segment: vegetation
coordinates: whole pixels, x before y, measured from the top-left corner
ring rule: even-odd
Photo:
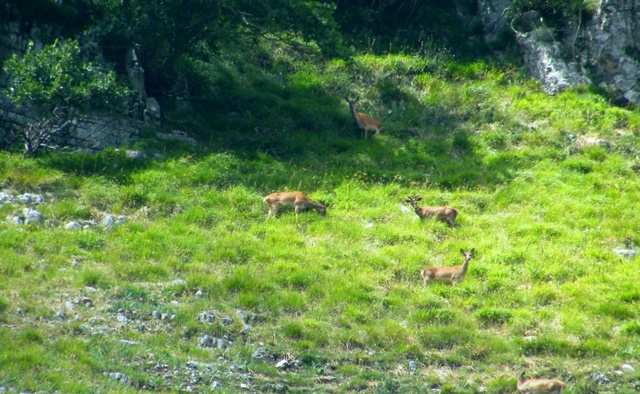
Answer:
[[[586,87],[549,97],[515,65],[464,59],[434,41],[396,52],[367,51],[345,34],[335,39],[354,44],[353,54],[327,56],[312,35],[291,35],[292,42],[255,35],[235,51],[218,41],[216,51],[203,46],[171,59],[189,82],[189,109],[165,100],[165,128],[185,130],[199,139],[198,147],[153,139],[154,128],[132,148],[162,155],[134,160],[118,149],[91,155],[55,153],[22,159],[19,152],[0,152],[0,176],[8,193],[38,192],[47,197],[37,208],[45,218],[44,224],[21,225],[0,221],[0,387],[26,392],[245,392],[496,393],[515,392],[517,376],[559,378],[571,393],[638,392],[640,340],[636,259],[617,256],[612,249],[638,246],[640,112],[634,107],[619,108]],[[326,216],[281,209],[277,218],[266,219],[265,194],[298,189],[315,201],[326,201]],[[452,286],[433,282],[422,288],[421,268],[462,265],[461,249],[475,251],[463,281]],[[420,220],[406,200],[408,195],[422,197],[423,205],[449,205],[459,210],[455,227],[433,220]],[[382,120],[381,133],[364,141],[343,98],[360,97],[360,111]],[[69,221],[93,220],[98,223],[108,214],[126,218],[121,226],[65,230]],[[19,214],[25,206],[1,204],[0,218]],[[165,64],[157,70],[156,91],[167,89]],[[607,143],[580,145],[589,138]]]
[[[4,63],[4,72],[12,77],[6,92],[10,100],[17,105],[33,107],[35,119],[31,125],[19,128],[15,132],[24,144],[23,156],[36,154],[42,149],[52,150],[71,147],[74,136],[73,130],[79,119],[90,110],[114,110],[118,108],[126,107],[128,90],[116,81],[116,75],[113,71],[105,72],[92,62],[86,62],[82,59],[78,43],[73,40],[61,43],[56,42],[41,49],[36,49],[33,42],[29,43],[26,53],[20,57],[16,54]]]

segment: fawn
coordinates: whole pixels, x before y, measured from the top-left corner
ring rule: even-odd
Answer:
[[[409,196],[406,202],[412,205],[416,213],[421,219],[434,218],[439,221],[448,223],[450,227],[454,227],[456,218],[459,212],[454,208],[447,206],[422,207],[418,207],[417,202],[421,201],[423,197],[413,197]]]
[[[461,282],[464,278],[468,269],[469,262],[475,250],[474,248],[467,252],[462,249],[460,251],[464,258],[464,262],[461,266],[445,267],[435,267],[425,268],[419,272],[423,280],[423,288],[426,287],[427,282],[434,281],[446,284],[451,284]]]
[[[275,217],[280,206],[292,206],[294,207],[297,219],[300,212],[309,208],[314,209],[324,217],[326,213],[326,208],[324,204],[315,202],[300,192],[278,192],[267,195],[262,201],[269,206],[269,211],[267,215],[267,219],[272,216]]]
[[[519,377],[517,384],[517,389],[522,392],[529,393],[552,393],[557,394],[562,393],[564,387],[564,383],[557,379],[525,379],[525,372],[523,372]]]
[[[355,121],[358,128],[361,129],[364,135],[365,139],[368,139],[368,132],[371,131],[372,135],[379,132],[382,125],[376,118],[367,115],[356,111],[356,107],[360,97],[356,97],[354,100],[350,100],[346,97],[345,100],[349,105],[352,115]]]

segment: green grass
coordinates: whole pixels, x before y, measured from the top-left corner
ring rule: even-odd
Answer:
[[[0,234],[0,387],[39,392],[181,392],[180,382],[163,379],[166,370],[184,371],[191,361],[215,364],[223,392],[240,392],[240,383],[251,382],[254,391],[327,392],[491,392],[514,392],[516,372],[526,369],[531,376],[560,376],[574,393],[593,392],[592,372],[606,372],[610,391],[631,392],[637,389],[637,373],[614,374],[625,362],[639,369],[640,321],[636,260],[622,259],[611,252],[640,231],[636,147],[640,136],[640,112],[613,107],[591,92],[577,88],[549,98],[535,84],[511,70],[482,63],[458,64],[444,58],[395,55],[380,57],[369,55],[319,65],[295,65],[283,81],[243,81],[253,89],[243,99],[262,90],[262,104],[246,102],[248,117],[219,119],[214,123],[176,118],[175,123],[212,144],[204,149],[164,146],[165,159],[130,160],[113,150],[90,156],[56,155],[24,160],[12,153],[0,153],[0,170],[7,189],[19,193],[33,191],[55,195],[38,208],[47,220],[43,226],[22,227],[2,221]],[[327,203],[327,217],[283,209],[277,219],[265,220],[264,194],[278,190],[300,190]],[[452,287],[435,283],[423,289],[418,273],[423,266],[461,265],[460,249],[477,249],[464,282]],[[384,118],[382,133],[367,142],[358,139],[343,96],[361,95],[362,111]],[[420,221],[403,201],[416,193],[429,205],[452,205],[460,211],[455,229],[434,221]],[[100,220],[106,213],[125,216],[125,223],[107,232],[100,228],[69,232],[61,227],[70,220]],[[611,148],[570,148],[567,134],[597,136],[615,143]],[[197,340],[205,334],[234,342],[228,349],[200,349]],[[269,118],[269,132],[254,134],[263,114]],[[202,311],[213,312],[217,320],[207,323],[196,319]],[[196,391],[213,392],[210,381],[199,381]],[[3,216],[21,212],[21,207],[0,207]],[[91,298],[93,306],[67,304],[83,297]],[[117,372],[127,375],[126,384],[108,377]],[[288,368],[275,367],[284,358],[297,361]],[[121,312],[130,320],[125,326],[116,319]],[[265,357],[253,357],[258,348],[264,348]],[[158,320],[153,312],[176,317]],[[272,108],[253,111],[268,102]],[[65,319],[54,316],[65,309]]]

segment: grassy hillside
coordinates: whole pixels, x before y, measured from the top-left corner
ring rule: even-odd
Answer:
[[[42,192],[46,200],[35,207],[45,217],[43,225],[0,224],[0,391],[53,392],[238,392],[515,393],[516,373],[526,370],[529,377],[558,377],[567,383],[569,393],[636,392],[639,388],[640,326],[638,261],[617,256],[612,249],[640,244],[638,149],[640,112],[613,107],[600,95],[581,88],[550,98],[518,71],[482,63],[460,63],[436,51],[426,56],[364,56],[316,65],[286,62],[287,73],[277,76],[216,71],[218,80],[204,81],[200,89],[220,89],[219,102],[197,115],[175,113],[168,122],[201,138],[203,148],[142,140],[136,148],[164,154],[162,158],[129,160],[121,151],[106,151],[95,156],[55,155],[21,161],[19,154],[1,153],[0,171],[6,193]],[[277,219],[265,220],[264,194],[284,190],[298,190],[327,203],[327,216],[282,210]],[[424,289],[418,271],[425,266],[461,265],[460,249],[476,249],[464,282],[453,286],[433,284]],[[421,195],[427,205],[451,205],[460,211],[457,228],[433,221],[420,221],[404,202],[407,195]],[[361,96],[361,111],[382,118],[383,132],[367,142],[360,138],[343,98]],[[124,217],[125,223],[105,231],[99,224],[107,214]],[[94,220],[98,225],[85,230],[65,230],[68,221]],[[24,204],[2,204],[1,218],[22,212]],[[586,137],[608,142],[579,147]]]

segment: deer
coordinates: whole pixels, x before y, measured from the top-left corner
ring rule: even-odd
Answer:
[[[518,391],[532,394],[535,393],[547,393],[560,394],[564,390],[565,384],[561,381],[555,378],[551,379],[525,379],[525,371],[518,377],[517,386]]]
[[[409,196],[406,202],[412,205],[416,214],[422,219],[434,218],[439,221],[448,223],[450,227],[455,227],[455,221],[458,214],[458,211],[454,208],[448,206],[420,207],[417,204],[417,202],[421,201],[423,197],[413,197]]]
[[[278,210],[280,206],[294,207],[296,216],[296,220],[300,212],[310,208],[316,210],[320,215],[325,216],[326,214],[326,208],[324,204],[313,201],[302,193],[298,191],[292,192],[280,192],[272,193],[263,198],[263,202],[268,205],[269,211],[267,215],[267,219],[273,216],[275,218]]]
[[[355,121],[358,128],[363,132],[365,140],[368,139],[368,132],[371,131],[372,135],[379,132],[379,131],[382,126],[381,122],[375,118],[365,114],[356,111],[356,107],[359,101],[359,97],[354,98],[356,99],[350,100],[346,97],[345,100],[349,105],[352,115]]]
[[[445,267],[433,267],[425,268],[420,271],[420,275],[423,280],[423,288],[425,288],[428,282],[434,281],[446,284],[452,284],[461,282],[464,278],[468,269],[469,262],[476,248],[472,249],[468,251],[461,249],[459,250],[464,257],[464,261],[461,266]]]

